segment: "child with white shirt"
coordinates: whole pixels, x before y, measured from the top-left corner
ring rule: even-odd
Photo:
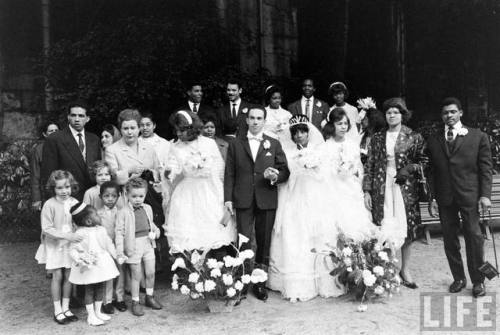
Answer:
[[[90,188],[85,192],[83,200],[84,203],[92,206],[98,210],[104,207],[103,201],[100,196],[100,187],[102,184],[111,180],[111,175],[110,168],[107,162],[103,160],[97,160],[92,165],[92,171],[95,177],[96,185]]]
[[[115,239],[115,234],[117,211],[118,211],[117,204],[120,197],[120,188],[114,181],[105,181],[100,187],[100,198],[104,206],[96,211],[101,219],[101,225],[105,228],[108,235],[114,243]],[[113,304],[121,313],[127,309],[124,299],[124,264],[118,264],[118,269],[120,274],[117,278],[110,280],[105,283],[105,292],[104,303],[102,307],[102,311],[107,314],[114,314]],[[113,293],[114,293],[117,300],[113,301]]]

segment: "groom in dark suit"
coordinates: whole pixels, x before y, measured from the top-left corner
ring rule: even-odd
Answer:
[[[236,214],[238,232],[256,242],[256,252],[255,263],[267,270],[268,265],[272,231],[274,223],[277,205],[277,184],[286,181],[290,175],[285,155],[279,142],[272,138],[263,134],[263,128],[266,116],[265,108],[254,106],[248,112],[246,116],[246,122],[248,126],[248,132],[235,139],[230,143],[227,155],[224,184],[224,196],[226,208],[232,215]],[[265,282],[253,285],[253,293],[259,299],[265,301],[267,297],[267,292],[265,288]],[[250,242],[242,244],[242,250],[251,248]]]
[[[79,189],[77,193],[71,195],[81,201],[86,190],[95,184],[89,173],[91,165],[97,160],[101,159],[101,155],[100,140],[95,134],[85,131],[85,125],[90,119],[87,114],[87,108],[84,102],[78,101],[71,103],[68,107],[68,127],[48,137],[45,142],[42,155],[41,180],[44,186],[53,170],[65,170],[70,172],[78,183]]]
[[[463,125],[460,120],[463,113],[459,99],[454,98],[446,98],[441,105],[441,115],[445,125],[435,134],[428,137],[427,150],[430,160],[430,184],[432,193],[435,198],[431,202],[429,208],[430,215],[435,217],[439,213],[443,234],[445,251],[454,280],[448,290],[453,293],[459,292],[466,287],[466,279],[460,251],[460,244],[458,236],[460,225],[459,213],[462,220],[462,227],[466,248],[467,267],[473,286],[472,292],[474,297],[485,295],[484,276],[478,269],[483,263],[484,252],[483,250],[484,238],[480,228],[480,211],[488,211],[491,206],[492,162],[490,144],[487,135],[478,129],[470,128]]]

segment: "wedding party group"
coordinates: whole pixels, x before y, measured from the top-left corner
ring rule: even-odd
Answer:
[[[335,258],[319,257],[338,247],[339,241],[359,244],[374,240],[393,257],[400,249],[401,255],[395,275],[406,288],[418,289],[411,273],[412,243],[421,236],[420,203],[424,187],[431,215],[440,219],[446,256],[453,276],[449,291],[455,294],[465,288],[467,281],[460,250],[459,231],[465,238],[467,267],[474,297],[485,295],[484,275],[479,269],[484,260],[480,213],[491,208],[492,160],[487,134],[462,123],[463,108],[458,98],[448,97],[436,109],[443,122],[427,139],[407,126],[411,113],[402,97],[389,98],[378,106],[372,98],[358,99],[356,107],[347,103],[349,92],[344,82],[333,82],[328,89],[332,106],[314,96],[316,88],[313,79],[302,81],[302,96],[284,109],[282,89],[275,84],[264,88],[266,105],[251,104],[241,99],[243,88],[238,80],[228,80],[226,88],[228,103],[215,110],[203,101],[203,85],[195,81],[186,88],[187,102],[170,115],[169,124],[174,139],[168,140],[157,135],[154,115],[134,109],[121,110],[115,125],[103,125],[100,139],[84,128],[89,119],[87,104],[81,101],[70,103],[67,110],[68,126],[60,130],[53,121],[44,128],[45,140],[33,150],[32,166],[34,207],[41,209],[42,241],[35,257],[51,276],[50,286],[56,324],[67,324],[78,319],[70,309],[71,290],[83,286],[88,325],[103,325],[115,311],[131,310],[134,316],[144,315],[144,306],[157,310],[163,307],[154,294],[158,253],[154,248],[164,240],[175,262],[172,270],[187,267],[179,255],[194,254],[207,258],[213,281],[199,282],[199,272],[188,274],[196,294],[215,290],[215,278],[222,277],[229,298],[238,293],[237,305],[251,292],[258,300],[267,301],[269,288],[292,302],[305,301],[318,297],[339,297],[350,289],[335,270]],[[221,275],[220,268],[234,266],[239,262],[246,269],[238,276]],[[242,278],[256,269],[266,273],[265,279],[251,281]],[[367,276],[383,276],[384,269],[373,270]],[[179,285],[177,271],[171,285],[176,290]],[[125,304],[125,291],[130,291],[131,304]],[[146,290],[143,304],[140,298],[141,286]],[[186,286],[181,286],[183,295],[191,292]]]

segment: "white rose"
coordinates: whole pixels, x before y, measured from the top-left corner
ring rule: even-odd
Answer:
[[[253,258],[255,254],[254,253],[251,249],[247,249],[245,250],[240,252],[239,257],[241,257],[243,259],[249,259]]]
[[[216,286],[216,283],[214,281],[210,280],[206,280],[204,286],[205,291],[207,292],[211,292],[211,291],[215,290]]]
[[[220,261],[217,262],[217,266],[220,270],[223,266],[224,268],[224,262]]]
[[[378,252],[382,250],[382,246],[378,243],[377,242],[374,246],[374,251]]]
[[[352,260],[350,258],[346,258],[345,260],[344,258],[344,262],[345,266],[350,267],[352,264]]]
[[[267,281],[268,277],[267,273],[264,270],[260,269],[255,269],[252,271],[251,278],[251,282],[254,283],[258,283]]]
[[[182,268],[185,269],[186,267],[184,259],[179,257],[178,259],[177,257],[173,264],[171,268],[172,271],[174,271],[178,268]]]
[[[384,274],[384,268],[380,266],[375,266],[373,269],[373,273],[378,276],[383,276]]]
[[[365,278],[363,278],[363,281],[365,285],[369,287],[373,285],[376,281],[376,277],[373,275],[371,275]]]
[[[234,258],[231,256],[228,255],[223,258],[224,262],[224,265],[227,267],[232,267],[234,264]]]
[[[188,295],[190,292],[189,288],[185,285],[182,285],[180,289],[180,292],[184,295]]]
[[[244,286],[242,282],[241,281],[237,281],[234,286],[236,290],[240,291],[242,290]]]
[[[192,299],[196,299],[200,297],[201,295],[197,293],[193,292],[192,291],[190,295]]]
[[[191,273],[188,278],[188,281],[192,283],[196,283],[197,282],[199,278],[199,274],[195,272],[193,273]]]
[[[342,250],[342,254],[347,257],[351,256],[352,252],[352,249],[350,247],[346,247]]]
[[[251,280],[251,276],[247,274],[245,276],[244,274],[241,278],[241,281],[245,284],[249,284]]]
[[[374,289],[374,293],[377,295],[379,295],[383,294],[385,290],[384,289],[383,287],[379,285],[380,286],[378,286]]]
[[[221,276],[221,272],[220,269],[216,268],[211,270],[210,275],[211,277],[216,278]]]
[[[383,251],[379,251],[381,252],[378,252],[378,257],[379,257],[384,261],[389,261],[389,259],[387,253]]]
[[[171,286],[173,290],[178,290],[179,288],[178,281],[172,281]]]
[[[236,293],[237,293],[235,289],[231,287],[232,288],[227,289],[226,293],[229,298],[230,296],[230,298],[236,295]]]
[[[213,269],[214,269],[218,267],[217,261],[216,259],[210,258],[211,259],[207,259],[206,263],[208,267],[208,268]]]
[[[352,267],[348,267],[346,268],[347,272],[352,272]]]
[[[234,258],[233,263],[233,267],[239,266],[243,264],[244,259],[240,257],[236,257],[238,258]]]
[[[204,292],[204,284],[203,282],[200,282],[196,283],[195,287],[196,291],[201,292],[199,293]]]
[[[372,272],[369,270],[366,269],[362,271],[362,277],[365,278],[366,278],[372,275]]]
[[[228,286],[232,285],[233,283],[233,279],[232,275],[228,274],[223,274],[222,277],[222,279],[225,285]]]

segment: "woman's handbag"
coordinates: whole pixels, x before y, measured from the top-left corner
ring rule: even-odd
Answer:
[[[493,230],[490,230],[493,244],[494,255],[495,259],[495,268],[490,262],[486,261],[477,269],[490,280],[494,278],[499,276],[498,265],[496,250],[495,242],[495,238],[493,232]],[[491,222],[491,212],[489,211],[488,210],[489,218],[488,222],[487,221],[484,216],[484,212],[483,212],[481,225],[482,225],[484,229],[488,229],[488,223],[490,220]]]
[[[418,164],[418,171],[419,175],[417,189],[419,202],[429,202],[431,201],[430,197],[431,197],[429,185],[428,186],[427,180],[424,173],[423,168],[421,164]]]

